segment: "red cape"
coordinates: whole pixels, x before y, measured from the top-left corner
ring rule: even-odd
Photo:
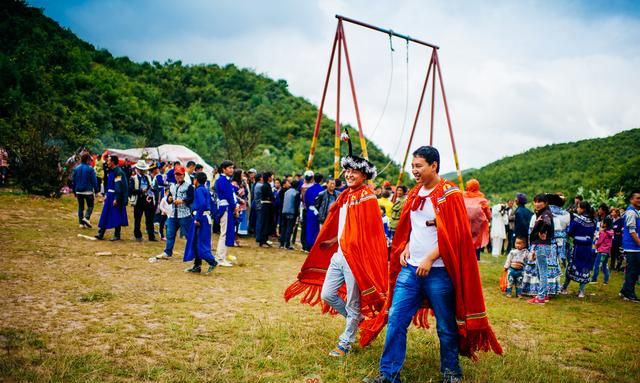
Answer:
[[[503,351],[492,330],[487,317],[476,256],[462,193],[459,188],[449,181],[442,179],[430,195],[431,202],[435,208],[439,251],[454,287],[456,304],[455,310],[460,338],[460,354],[477,360],[476,351],[492,351],[501,355]],[[399,259],[409,241],[411,230],[410,214],[411,208],[422,185],[419,184],[408,193],[393,240],[391,255],[388,299],[383,310],[374,321],[370,321],[361,333],[361,338],[368,332],[367,337],[373,339],[382,330],[388,318],[388,311],[391,306],[393,290],[401,267]],[[428,328],[429,302],[425,300],[412,321],[419,327]]]
[[[337,244],[327,249],[320,249],[320,243],[335,238],[338,232],[339,211],[341,206],[348,204],[347,216],[343,233],[339,241],[346,260],[353,273],[361,295],[361,313],[366,317],[360,324],[360,328],[366,328],[368,324],[376,319],[385,303],[388,289],[388,253],[380,209],[375,195],[367,185],[354,190],[348,189],[341,193],[337,200],[332,206],[315,243],[304,263],[296,281],[287,288],[284,295],[286,301],[302,293],[301,303],[312,305],[321,304],[322,312],[336,314],[321,298],[321,290],[331,258],[338,249]],[[361,332],[360,344],[366,347],[373,339]],[[344,285],[339,290],[339,295],[346,296],[346,289]]]

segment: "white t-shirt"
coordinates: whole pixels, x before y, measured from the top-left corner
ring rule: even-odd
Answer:
[[[437,231],[436,226],[427,226],[426,222],[435,220],[436,217],[434,208],[430,198],[426,198],[423,209],[410,212],[411,226],[412,228],[410,237],[409,250],[410,256],[408,262],[411,265],[417,267],[438,245]],[[426,190],[423,186],[417,194],[421,197],[428,196],[434,188]],[[445,267],[441,258],[438,258],[433,262],[432,267]]]
[[[338,240],[338,248],[337,252],[341,254],[343,254],[341,247],[340,240],[341,239],[346,221],[347,211],[348,207],[348,203],[345,203],[340,207],[339,214]]]

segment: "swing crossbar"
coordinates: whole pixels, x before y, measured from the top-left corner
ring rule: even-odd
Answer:
[[[439,49],[439,46],[416,39],[411,37],[407,35],[400,34],[390,29],[385,29],[363,22],[343,16],[339,15],[334,15],[337,19],[341,20],[364,27],[381,32],[386,34],[395,36],[402,39],[433,48],[434,49]]]

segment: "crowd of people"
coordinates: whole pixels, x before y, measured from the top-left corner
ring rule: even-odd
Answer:
[[[210,177],[194,161],[169,163],[141,160],[127,165],[114,155],[94,158],[87,152],[73,172],[73,190],[78,200],[78,222],[82,228],[90,227],[95,193],[105,199],[95,238],[104,241],[107,230],[114,229],[112,241],[121,240],[122,226],[128,226],[127,204],[133,207],[135,241],[144,241],[140,223],[144,217],[148,241],[165,240],[164,252],[149,259],[152,263],[172,258],[177,235],[186,238],[183,260],[194,264],[184,271],[200,274],[203,260],[208,264],[207,274],[219,266],[232,267],[237,259],[228,249],[239,246],[238,236],[255,235],[256,246],[301,250],[308,253],[296,281],[285,290],[285,300],[300,295],[302,303],[322,305],[324,311],[345,316],[345,329],[329,356],[342,357],[350,352],[359,330],[361,346],[367,346],[387,324],[385,346],[380,362],[380,375],[369,382],[398,382],[406,350],[407,326],[412,322],[426,328],[429,309],[435,314],[440,345],[442,381],[459,382],[462,376],[458,355],[473,357],[478,350],[503,352],[487,320],[478,266],[483,248],[496,257],[507,254],[504,266],[507,281],[505,295],[531,295],[530,303],[543,304],[556,294],[566,294],[572,280],[580,284],[578,297],[584,297],[586,284],[596,282],[601,269],[607,284],[611,270],[625,269],[625,280],[620,296],[636,303],[635,287],[640,269],[640,241],[638,237],[640,190],[629,195],[629,205],[625,212],[602,205],[595,212],[579,195],[568,209],[561,194],[537,194],[533,200],[534,212],[527,208],[528,197],[520,192],[514,201],[490,206],[477,180],[468,180],[465,191],[438,176],[440,158],[436,149],[427,145],[413,152],[412,172],[418,184],[410,190],[404,186],[393,186],[387,181],[375,186],[376,169],[368,160],[350,154],[342,159],[343,178],[325,180],[324,175],[308,170],[304,173],[276,175],[269,171],[241,170],[225,159]],[[215,252],[212,247],[213,232],[219,233]]]
[[[534,212],[527,208],[527,195],[518,192],[515,199],[491,206],[480,190],[478,180],[469,180],[466,186],[465,201],[479,261],[482,248],[487,248],[493,256],[507,255],[503,270],[506,277],[505,296],[532,296],[530,303],[543,304],[558,294],[567,294],[571,281],[579,283],[577,298],[584,298],[587,284],[597,284],[601,271],[603,275],[603,283],[608,285],[611,271],[625,271],[625,281],[619,293],[626,300],[638,302],[634,287],[638,279],[638,260],[640,245],[638,238],[638,211],[640,207],[640,191],[632,191],[628,197],[629,204],[625,211],[602,203],[597,208],[593,207],[580,195],[576,195],[572,204],[568,206],[562,193],[551,194],[543,193],[535,196],[533,200]]]

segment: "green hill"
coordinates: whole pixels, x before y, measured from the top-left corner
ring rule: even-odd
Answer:
[[[196,151],[206,160],[214,164],[227,157],[242,165],[285,172],[299,171],[305,167],[317,111],[313,104],[290,93],[285,80],[273,80],[249,70],[230,65],[184,65],[179,61],[134,63],[126,57],[114,57],[106,50],[98,50],[44,15],[42,11],[17,0],[4,0],[0,5],[0,146],[5,146],[27,160],[40,150],[49,153],[47,158],[65,158],[82,144],[96,151],[109,147],[149,146],[165,143],[185,144]],[[334,121],[324,118],[313,167],[327,174],[332,169]],[[381,168],[390,160],[371,141],[368,146],[370,159]],[[359,141],[354,139],[354,150],[359,153]]]
[[[629,191],[640,186],[640,129],[631,129],[606,138],[590,139],[575,142],[549,145],[531,149],[521,154],[503,158],[479,169],[468,172],[464,179],[476,178],[480,181],[482,189],[487,195],[495,199],[513,198],[516,192],[524,192],[531,196],[541,192],[563,192],[570,197],[582,187],[586,190],[609,190],[610,195],[623,191]]]

